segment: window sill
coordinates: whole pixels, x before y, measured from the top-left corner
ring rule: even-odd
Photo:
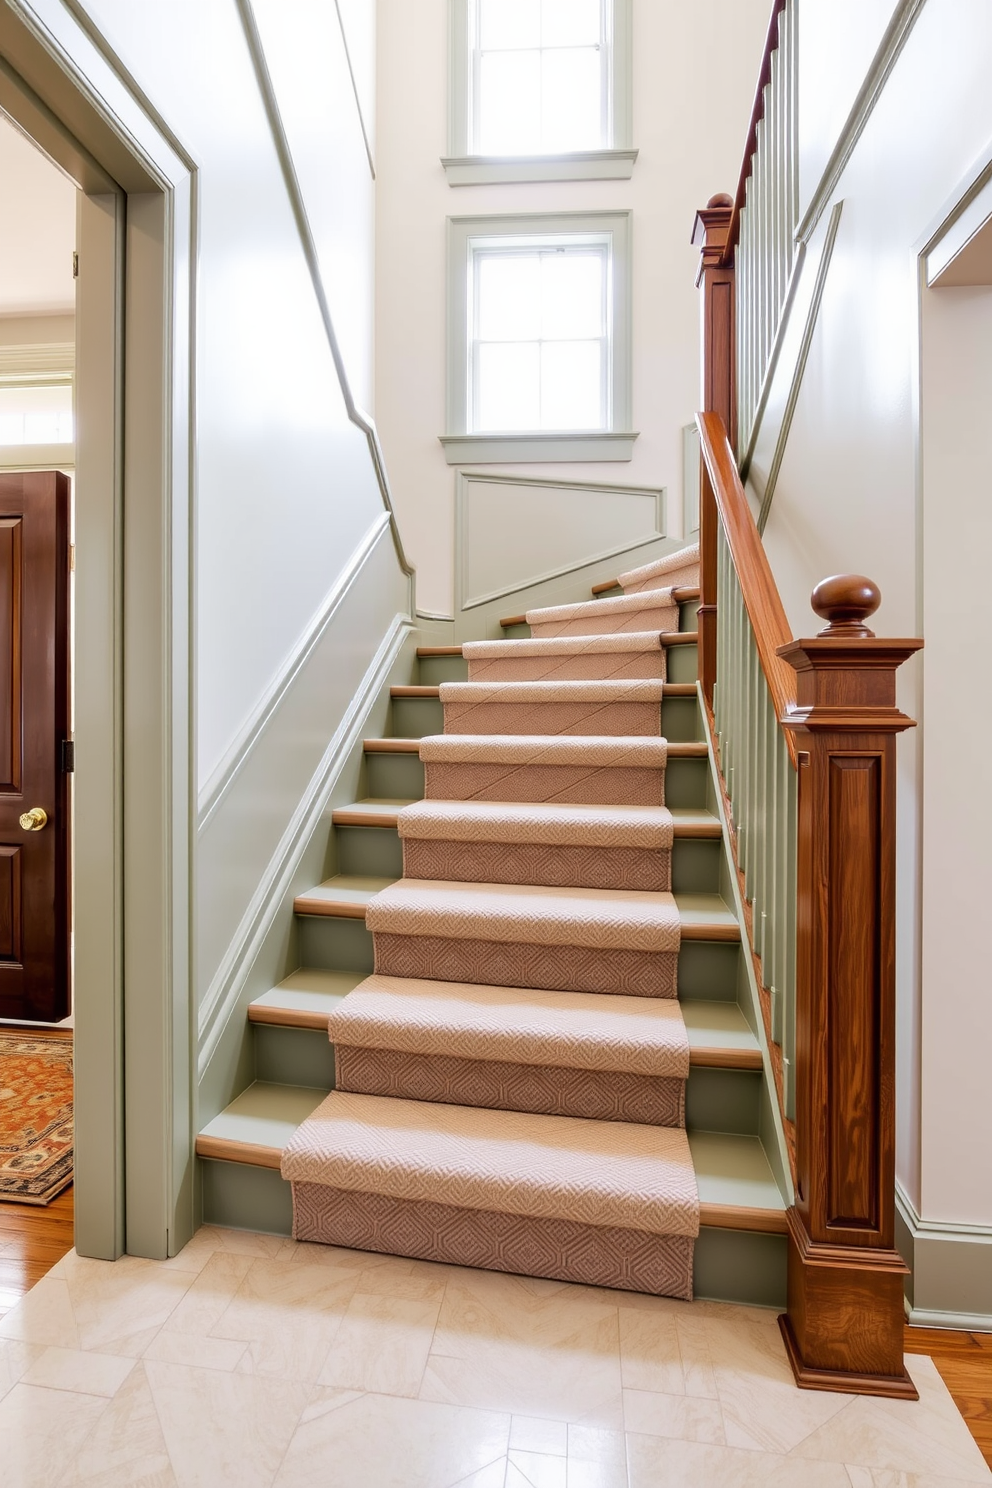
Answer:
[[[459,434],[438,436],[449,465],[502,463],[576,462],[631,461],[633,453],[633,443],[639,435],[635,432],[580,431],[576,432],[545,432],[526,434]]]
[[[538,182],[586,179],[630,179],[638,153],[637,149],[612,149],[551,155],[443,157],[441,161],[450,186],[485,184]]]

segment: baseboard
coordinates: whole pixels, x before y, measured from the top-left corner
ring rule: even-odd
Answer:
[[[896,1182],[896,1217],[900,1248],[913,1273],[907,1291],[907,1320],[914,1326],[971,1331],[992,1332],[992,1227],[924,1220],[901,1184]]]

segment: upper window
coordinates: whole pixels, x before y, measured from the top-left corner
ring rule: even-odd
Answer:
[[[448,430],[442,438],[449,461],[630,459],[632,447],[629,406],[629,213],[594,213],[531,217],[454,218],[449,223]]]
[[[481,182],[629,176],[637,153],[629,148],[629,0],[451,0],[451,155],[443,161],[451,185]]]

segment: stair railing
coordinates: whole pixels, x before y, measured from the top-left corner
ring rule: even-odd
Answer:
[[[791,287],[796,252],[795,231],[798,218],[798,0],[774,0],[763,53],[740,174],[723,254],[725,265],[735,265],[738,291],[736,336],[737,428],[732,432],[739,460],[744,468],[749,460],[751,441],[766,394]]]
[[[864,623],[881,600],[876,586],[857,574],[827,579],[813,590],[813,609],[828,623],[814,638],[795,641],[742,485],[730,440],[736,426],[735,285],[733,253],[728,251],[735,203],[717,196],[697,216],[694,238],[702,248],[703,411],[697,418],[701,443],[699,664],[701,693],[732,822],[731,840],[747,906],[745,930],[755,962],[775,1079],[792,1147],[795,1200],[788,1210],[788,1310],[779,1321],[798,1385],[914,1399],[917,1394],[903,1363],[903,1287],[907,1267],[894,1247],[895,923],[895,737],[914,722],[895,707],[895,671],[923,644],[916,640],[878,640]]]

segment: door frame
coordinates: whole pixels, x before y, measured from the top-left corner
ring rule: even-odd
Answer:
[[[112,1259],[124,1252],[156,1258],[177,1253],[195,1228],[193,1139],[195,1132],[195,1031],[191,995],[193,895],[193,371],[197,203],[196,167],[75,0],[0,0],[0,106],[80,187],[77,306],[77,407],[82,414],[76,451],[75,776],[76,1247],[84,1255]]]

